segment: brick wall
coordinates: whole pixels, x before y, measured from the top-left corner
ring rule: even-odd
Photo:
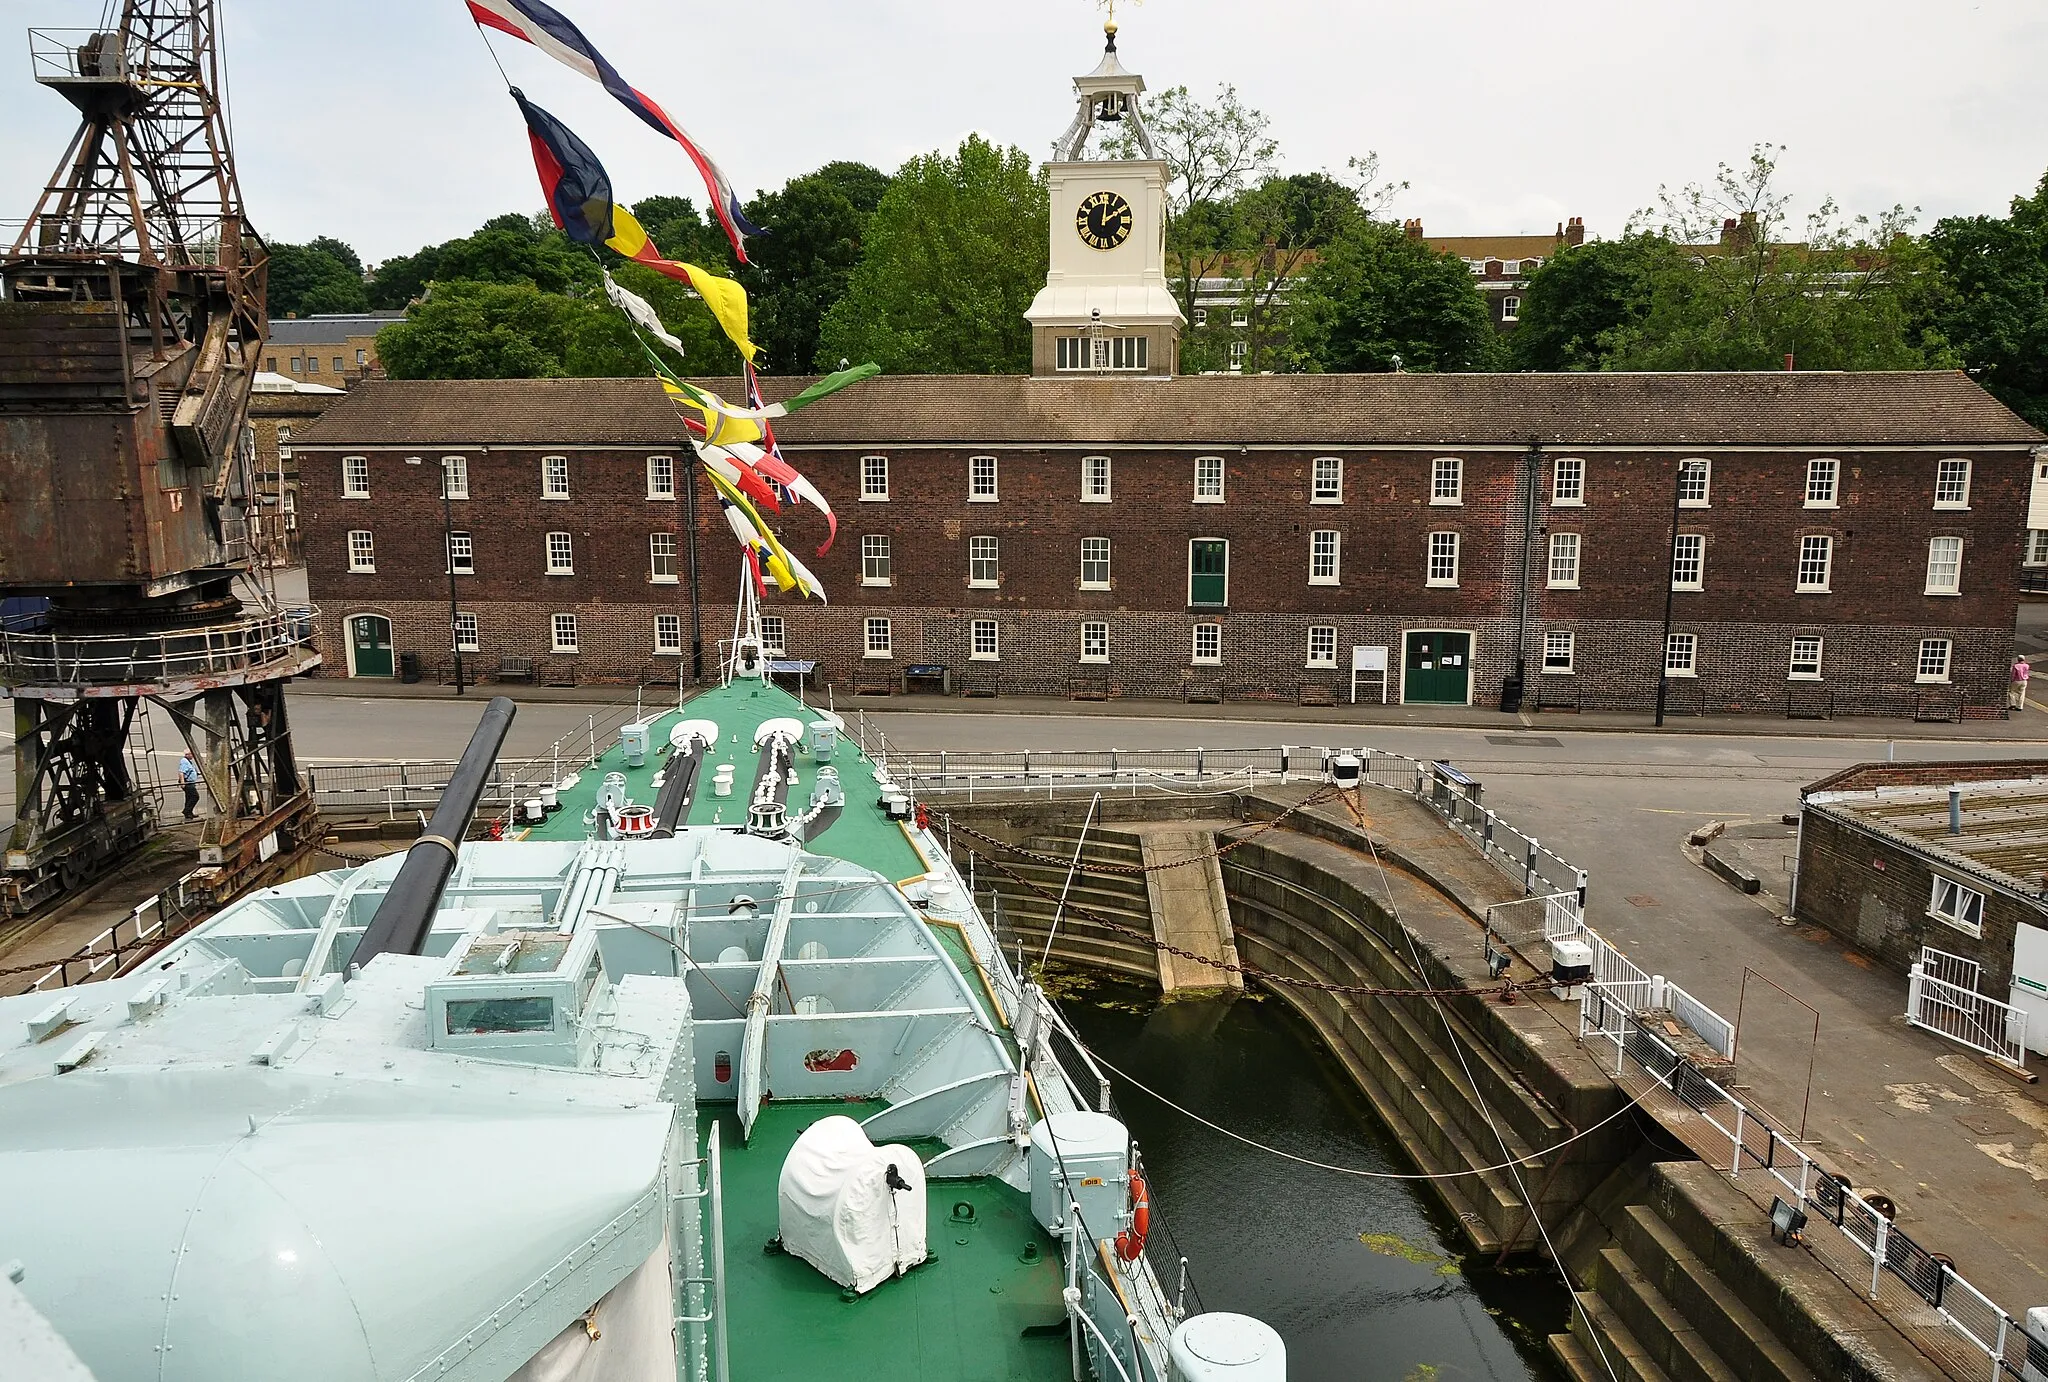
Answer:
[[[841,532],[830,554],[814,556],[824,524],[806,508],[783,514],[777,528],[828,587],[828,608],[772,596],[766,607],[788,619],[790,651],[846,682],[880,666],[941,661],[964,672],[971,620],[995,617],[1001,628],[1000,676],[1006,689],[1060,693],[1079,666],[1081,622],[1111,623],[1111,682],[1129,694],[1168,694],[1191,680],[1222,682],[1231,695],[1292,697],[1302,680],[1344,683],[1352,644],[1389,645],[1398,669],[1406,630],[1471,630],[1474,704],[1494,703],[1514,666],[1529,514],[1527,655],[1531,698],[1586,707],[1647,708],[1656,692],[1676,461],[1692,452],[1586,452],[1583,506],[1550,504],[1553,448],[1532,471],[1515,450],[1222,450],[1225,503],[1194,503],[1195,447],[1112,448],[1111,502],[1081,503],[1081,448],[998,450],[998,502],[968,501],[969,447],[890,449],[889,499],[862,502],[859,448],[792,449],[792,458],[835,503]],[[1673,709],[1783,713],[1790,697],[1840,713],[1912,714],[1931,698],[1951,708],[2002,704],[2031,466],[2024,451],[1974,453],[1968,510],[1934,511],[1935,451],[1713,453],[1709,506],[1682,510],[1678,531],[1705,535],[1705,590],[1674,595],[1672,629],[1699,637],[1698,677],[1674,680]],[[645,449],[570,450],[571,500],[542,499],[540,449],[468,453],[471,498],[454,502],[456,527],[475,535],[477,575],[458,578],[460,602],[483,621],[484,656],[545,641],[547,613],[596,610],[611,642],[578,656],[592,669],[651,660],[654,609],[687,609],[688,587],[649,582],[648,535],[681,530],[681,502],[646,499]],[[446,647],[438,450],[411,467],[401,451],[371,452],[371,499],[342,498],[340,450],[302,451],[302,520],[314,596],[334,626],[353,609],[441,608],[425,651]],[[698,500],[704,629],[713,641],[728,630],[740,560],[708,489]],[[1228,608],[1189,609],[1189,542],[1200,537],[1229,542]],[[1963,537],[1962,595],[1924,595],[1928,540]],[[1829,593],[1794,592],[1800,538],[1811,531],[1835,538]],[[1427,533],[1460,534],[1459,584],[1452,590],[1425,586]],[[1807,459],[1818,454],[1842,461],[1837,508],[1804,508]],[[1323,528],[1341,534],[1340,584],[1309,585],[1309,534]],[[1548,587],[1550,533],[1581,534],[1579,588]],[[1914,665],[1923,636],[1954,640],[1951,682],[1918,686]],[[1821,684],[1788,681],[1789,640],[1797,633],[1825,639]],[[1111,588],[1080,590],[1080,540],[1111,538]],[[1344,459],[1343,503],[1311,503],[1312,462],[1319,453]],[[1432,461],[1453,454],[1464,462],[1459,504],[1430,503]],[[1193,668],[1189,632],[1196,621],[1223,625],[1223,666]],[[993,589],[969,586],[969,539],[997,539],[999,578]],[[1577,635],[1571,675],[1540,674],[1545,631]],[[360,526],[377,534],[377,572],[347,572],[346,531]],[[895,653],[888,663],[861,657],[862,620],[891,618]],[[862,536],[889,538],[890,584],[862,584]],[[1308,628],[1336,626],[1339,668],[1304,668]],[[544,533],[573,534],[576,575],[544,575]]]
[[[1830,815],[1810,809],[1804,813],[1799,854],[1796,915],[1802,920],[1817,924],[1900,973],[1907,972],[1927,945],[1977,961],[1983,969],[1980,991],[2003,1001],[2010,987],[2016,924],[2048,925],[2045,911],[1979,881],[1975,886],[1985,894],[1983,936],[1977,939],[1928,915],[1935,870],[1924,856],[1900,843],[1867,832]],[[1970,873],[1946,869],[1947,876],[1969,885]]]

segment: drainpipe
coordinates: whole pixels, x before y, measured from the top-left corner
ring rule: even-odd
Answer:
[[[680,455],[692,458],[692,464],[676,466],[677,479],[684,489],[684,498],[692,646],[692,681],[701,684],[704,675],[699,574],[697,499],[697,468],[694,462],[695,451],[693,447]]]
[[[1664,725],[1669,678],[1669,646],[1673,609],[1675,558],[1684,478],[1689,473],[1687,462],[1680,460],[1674,481],[1670,531],[1664,574],[1666,597],[1664,605],[1663,633],[1656,651],[1658,670],[1654,723],[1658,728]]]
[[[1525,458],[1524,501],[1521,564],[1514,677],[1516,691],[1515,704],[1511,708],[1503,697],[1502,711],[1520,710],[1527,697],[1526,673],[1532,549],[1535,530],[1536,491],[1543,448],[1539,438],[1532,435]]]

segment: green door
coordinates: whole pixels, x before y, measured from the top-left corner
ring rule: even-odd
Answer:
[[[1189,605],[1222,607],[1227,604],[1228,542],[1221,540],[1195,540],[1190,543]]]
[[[1403,703],[1466,705],[1469,700],[1470,634],[1430,631],[1409,633],[1406,637],[1403,696]]]
[[[359,677],[391,677],[393,673],[391,622],[382,616],[358,615],[350,618],[350,633],[353,656],[353,675]]]

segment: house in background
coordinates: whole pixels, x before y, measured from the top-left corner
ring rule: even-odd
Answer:
[[[254,439],[255,486],[262,497],[263,546],[274,564],[291,566],[303,563],[298,514],[299,472],[293,442],[295,434],[303,431],[346,391],[342,388],[298,382],[286,376],[266,371],[258,374],[251,393],[249,423]]]
[[[379,368],[375,337],[383,328],[406,318],[404,309],[354,314],[317,314],[305,317],[272,318],[262,369],[298,382],[345,388],[350,382],[371,376]]]
[[[1572,216],[1551,235],[1426,236],[1420,218],[1404,221],[1405,234],[1442,253],[1455,254],[1466,263],[1487,301],[1490,316],[1497,330],[1512,331],[1521,318],[1522,296],[1531,277],[1542,264],[1561,249],[1581,245],[1586,234],[1582,217]]]

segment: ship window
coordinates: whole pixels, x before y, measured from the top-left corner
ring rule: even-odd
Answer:
[[[466,1000],[452,1000],[447,1004],[446,1024],[449,1034],[480,1034],[552,1031],[554,1026],[554,1004],[552,999],[544,996]]]

